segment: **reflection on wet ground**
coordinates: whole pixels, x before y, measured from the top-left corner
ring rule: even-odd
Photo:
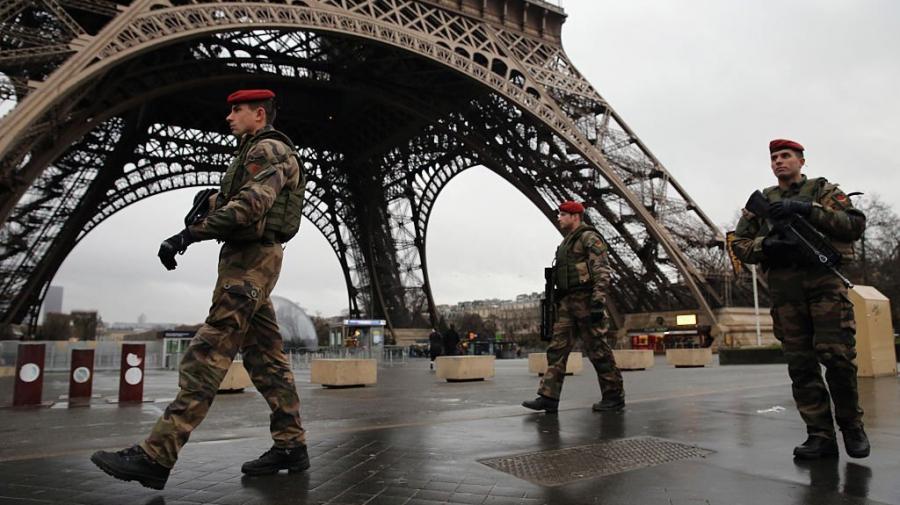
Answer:
[[[154,491],[107,477],[87,460],[92,450],[121,448],[141,439],[165,407],[165,399],[175,395],[175,373],[157,371],[148,375],[148,395],[162,401],[122,408],[97,399],[87,408],[0,409],[0,503],[147,504],[249,504],[310,503],[391,505],[472,504],[865,504],[900,503],[900,392],[896,377],[860,380],[861,396],[873,449],[871,457],[852,461],[842,453],[838,459],[804,462],[791,459],[791,449],[806,437],[791,399],[786,370],[782,365],[673,369],[661,361],[647,371],[625,373],[628,406],[624,413],[595,413],[589,407],[599,397],[593,371],[567,378],[559,414],[530,413],[517,405],[534,394],[538,378],[528,374],[526,360],[498,360],[496,378],[480,383],[449,384],[435,379],[425,360],[414,360],[406,365],[379,370],[379,385],[362,389],[327,390],[308,384],[308,375],[297,373],[312,464],[308,473],[245,478],[240,472],[241,462],[256,457],[270,445],[266,407],[256,391],[218,397],[208,418],[188,443],[164,491]],[[560,485],[538,485],[478,462],[484,460],[649,438],[701,448],[706,456],[675,460],[609,475],[578,478],[579,465],[589,466],[578,458],[556,459],[573,468],[559,469],[576,477]],[[115,395],[114,375],[98,375],[94,391],[101,396]],[[64,377],[48,377],[45,399],[64,392]],[[8,401],[11,384],[0,381],[0,399]],[[527,461],[541,465],[540,455]]]

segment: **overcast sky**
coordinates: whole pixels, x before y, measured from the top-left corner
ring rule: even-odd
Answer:
[[[729,224],[751,191],[774,183],[768,165],[767,141],[779,137],[793,138],[807,147],[807,173],[840,183],[844,190],[878,194],[896,209],[900,209],[900,152],[900,103],[895,96],[900,77],[900,2],[889,0],[740,1],[736,0],[564,0],[562,4],[569,16],[563,30],[563,43],[573,62],[716,223]],[[195,190],[183,190],[160,195],[125,209],[98,227],[68,256],[53,283],[64,287],[64,310],[97,309],[105,321],[136,321],[141,313],[154,322],[201,322],[207,312],[216,272],[216,243],[192,245],[175,272],[166,272],[155,257],[159,242],[176,231]],[[542,289],[542,268],[550,260],[560,235],[527,200],[490,171],[476,168],[455,178],[439,197],[429,228],[427,254],[435,299],[440,304],[480,298],[505,298]],[[307,223],[285,251],[285,265],[275,293],[295,301],[313,313],[335,315],[347,306],[344,282],[335,256],[319,232]]]

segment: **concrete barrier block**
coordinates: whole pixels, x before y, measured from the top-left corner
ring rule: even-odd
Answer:
[[[310,383],[320,384],[326,387],[361,387],[367,385],[373,385],[377,383],[377,363],[375,359],[313,359],[311,363],[310,374],[311,372]]]
[[[644,370],[653,367],[655,362],[653,350],[647,349],[615,349],[613,352],[617,367],[621,370]]]
[[[677,368],[699,367],[703,367],[712,363],[712,352],[711,348],[685,348],[683,349],[667,349],[666,354],[667,363],[673,365]]]
[[[495,373],[495,357],[491,355],[489,356],[443,356],[435,358],[436,372],[436,376],[449,382],[464,381],[474,381],[494,377]]]
[[[856,335],[856,341],[858,376],[863,377],[893,376],[897,374],[894,335],[891,317],[890,300],[876,289],[870,286],[858,285],[848,292],[848,296],[852,303],[857,328]]]
[[[234,360],[228,370],[220,385],[218,391],[221,392],[238,392],[242,391],[246,388],[252,386],[252,381],[241,360]]]
[[[529,372],[540,375],[544,375],[548,366],[547,361],[546,353],[530,353],[528,357]],[[577,375],[581,373],[583,369],[583,356],[581,352],[571,352],[568,358],[566,368],[566,375]]]

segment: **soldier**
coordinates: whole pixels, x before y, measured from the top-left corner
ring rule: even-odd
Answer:
[[[553,326],[553,336],[547,351],[548,367],[541,381],[537,398],[521,403],[524,407],[549,413],[557,412],[569,354],[573,347],[576,335],[580,337],[588,357],[596,371],[603,399],[592,406],[593,411],[619,411],[624,408],[625,402],[622,376],[616,365],[612,351],[605,340],[607,329],[606,301],[611,272],[607,255],[608,248],[595,228],[582,222],[584,206],[578,202],[566,201],[559,206],[558,223],[565,236],[556,252],[554,272],[558,303],[556,320]]]
[[[860,238],[865,228],[866,218],[837,186],[822,178],[809,179],[800,172],[805,163],[803,146],[791,140],[777,139],[769,144],[771,167],[779,183],[762,191],[769,203],[769,219],[764,219],[744,209],[736,230],[732,247],[738,258],[745,263],[761,264],[768,280],[775,337],[781,342],[787,360],[794,398],[801,416],[807,425],[808,439],[792,451],[797,459],[812,459],[837,456],[838,452],[829,397],[833,400],[837,424],[841,429],[847,455],[857,458],[867,457],[871,449],[863,427],[858,395],[853,306],[847,296],[847,288],[838,277],[823,267],[814,265],[798,254],[799,245],[793,236],[781,233],[778,222],[800,215],[827,237],[844,260],[853,260],[853,242]],[[826,367],[827,390],[820,371],[820,364]]]
[[[271,408],[270,427],[274,445],[260,457],[243,465],[242,472],[252,475],[272,474],[281,470],[302,471],[310,467],[293,375],[285,355],[270,295],[281,270],[284,243],[295,234],[299,226],[305,188],[305,180],[296,150],[288,137],[271,127],[275,117],[274,92],[267,90],[241,90],[230,95],[227,100],[231,107],[227,120],[233,133],[239,140],[236,156],[224,175],[217,195],[211,198],[210,209],[205,218],[164,241],[158,255],[168,271],[176,268],[175,254],[184,252],[191,243],[214,239],[222,241],[217,280],[208,317],[191,342],[180,365],[179,376],[180,391],[144,441],[130,448],[115,452],[98,451],[90,459],[107,473],[121,480],[136,480],[146,487],[162,490],[182,446],[207,414],[219,386],[238,350],[254,384]]]

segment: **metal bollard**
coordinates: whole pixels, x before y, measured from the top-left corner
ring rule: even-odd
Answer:
[[[94,366],[94,357],[95,351],[92,349],[73,349],[71,355],[69,390],[68,397],[70,407],[74,404],[85,405],[89,404],[92,393],[92,386]]]
[[[145,357],[145,344],[122,344],[119,391],[118,403],[143,402],[144,367]]]
[[[19,344],[17,352],[16,376],[14,388],[13,401],[13,406],[32,406],[41,404],[46,349],[44,344]]]

